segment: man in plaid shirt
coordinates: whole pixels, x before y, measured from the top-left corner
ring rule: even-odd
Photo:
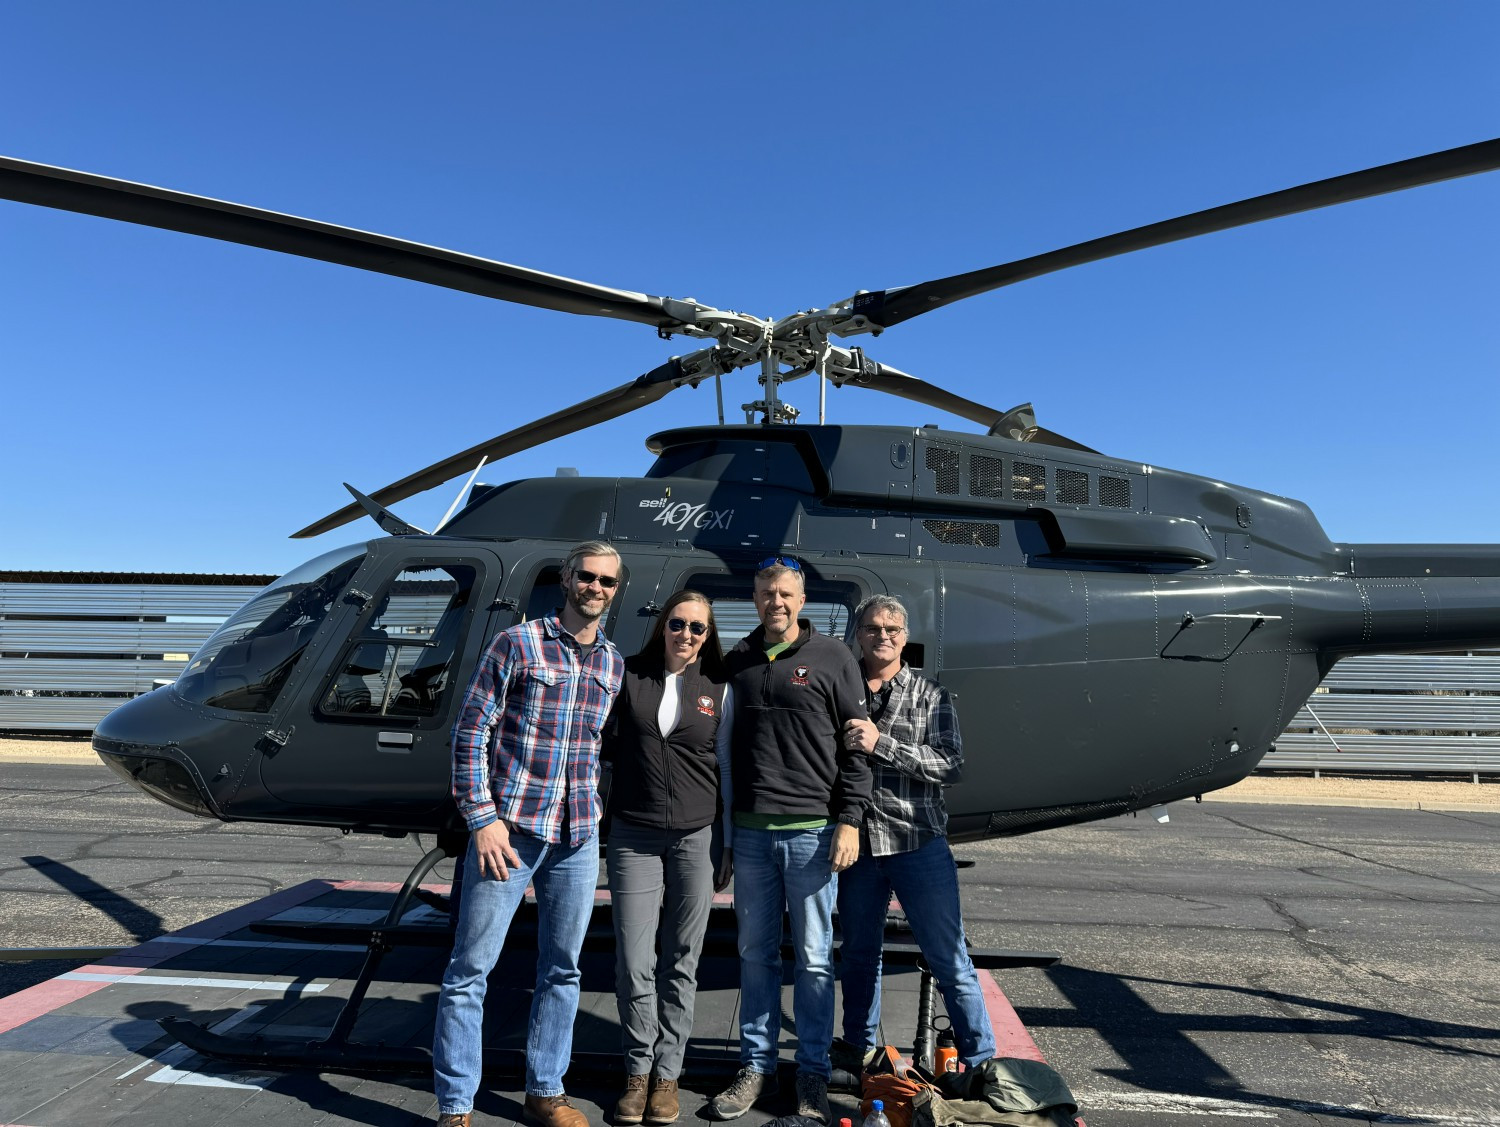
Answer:
[[[893,890],[941,992],[957,1040],[959,1059],[969,1070],[995,1056],[995,1042],[978,975],[966,951],[955,862],[946,838],[947,817],[942,788],[960,781],[963,753],[951,694],[940,684],[913,672],[901,657],[908,633],[905,605],[892,596],[876,594],[858,606],[855,617],[870,720],[848,720],[842,733],[848,748],[866,754],[874,770],[873,794],[861,828],[860,858],[839,877],[838,897],[843,967],[843,1039],[832,1047],[833,1067],[857,1074],[874,1050],[880,1018],[880,962],[886,913]]]
[[[469,1127],[482,1061],[482,1030],[486,979],[499,958],[508,927],[529,883],[535,888],[539,916],[537,972],[528,1032],[525,1117],[543,1127],[587,1127],[586,1116],[571,1105],[561,1083],[570,1059],[579,995],[579,956],[593,904],[598,872],[599,739],[623,676],[623,658],[598,627],[620,583],[621,558],[611,545],[591,541],[572,550],[561,573],[564,606],[555,614],[518,624],[498,634],[476,667],[453,732],[452,791],[459,811],[471,833],[453,952],[440,992],[434,1043],[434,1072],[440,1127]]]

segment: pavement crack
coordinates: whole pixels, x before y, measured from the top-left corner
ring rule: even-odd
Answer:
[[[1315,842],[1293,835],[1250,824],[1238,818],[1215,811],[1210,816],[1219,818],[1245,830],[1282,840],[1309,848],[1331,853],[1365,864],[1412,876],[1441,882],[1476,893],[1486,900],[1500,900],[1499,896],[1487,889],[1451,878],[1416,869],[1366,857],[1352,851],[1329,844]]]

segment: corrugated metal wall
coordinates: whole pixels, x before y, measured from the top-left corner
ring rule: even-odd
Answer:
[[[246,584],[22,582],[0,581],[0,731],[87,732],[120,701],[151,689],[156,679],[175,677],[215,628],[259,590]],[[1280,738],[1262,767],[1323,770],[1376,770],[1500,774],[1500,649],[1467,654],[1366,657],[1341,662]],[[729,645],[755,624],[749,600],[718,607],[722,639]],[[818,622],[840,634],[843,621]],[[808,608],[826,616],[830,607]]]
[[[120,701],[151,689],[157,678],[175,678],[209,635],[260,588],[254,586],[187,583],[6,582],[0,582],[0,730],[23,731],[87,732]]]

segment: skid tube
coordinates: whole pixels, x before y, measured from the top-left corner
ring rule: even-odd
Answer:
[[[401,923],[413,899],[431,904],[433,895],[417,888],[440,861],[461,851],[465,838],[455,834],[455,840],[442,840],[414,866],[380,924],[303,923],[263,921],[250,926],[256,933],[326,944],[363,944],[367,950],[361,969],[327,1037],[315,1040],[217,1033],[185,1017],[160,1018],[160,1027],[181,1044],[213,1060],[242,1067],[274,1071],[312,1070],[357,1074],[431,1074],[431,1048],[360,1042],[351,1037],[366,995],[385,954],[398,947],[452,948],[452,928],[443,924]],[[903,915],[888,914],[882,957],[884,966],[916,966],[920,972],[917,1027],[914,1039],[913,1062],[932,1072],[937,986],[915,943],[909,941],[910,929]],[[1052,966],[1062,957],[1053,952],[969,948],[970,958],[978,970]],[[703,946],[704,956],[738,957],[732,907],[715,904]],[[737,1053],[692,1053],[682,1062],[684,1079],[721,1077],[739,1068]],[[577,1052],[573,1054],[570,1073],[609,1080],[619,1078],[620,1053]],[[483,1072],[490,1078],[524,1076],[524,1050],[487,1047],[483,1051]],[[611,951],[616,943],[608,903],[595,907],[584,941],[584,951]],[[513,950],[536,945],[536,905],[527,900],[513,918],[505,945]],[[794,957],[790,943],[782,944],[782,959]]]

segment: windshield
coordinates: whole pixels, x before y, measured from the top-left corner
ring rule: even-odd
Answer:
[[[265,588],[216,631],[195,655],[173,689],[188,702],[239,711],[267,713],[296,666],[306,646],[365,557],[363,544],[333,551],[302,565]]]

